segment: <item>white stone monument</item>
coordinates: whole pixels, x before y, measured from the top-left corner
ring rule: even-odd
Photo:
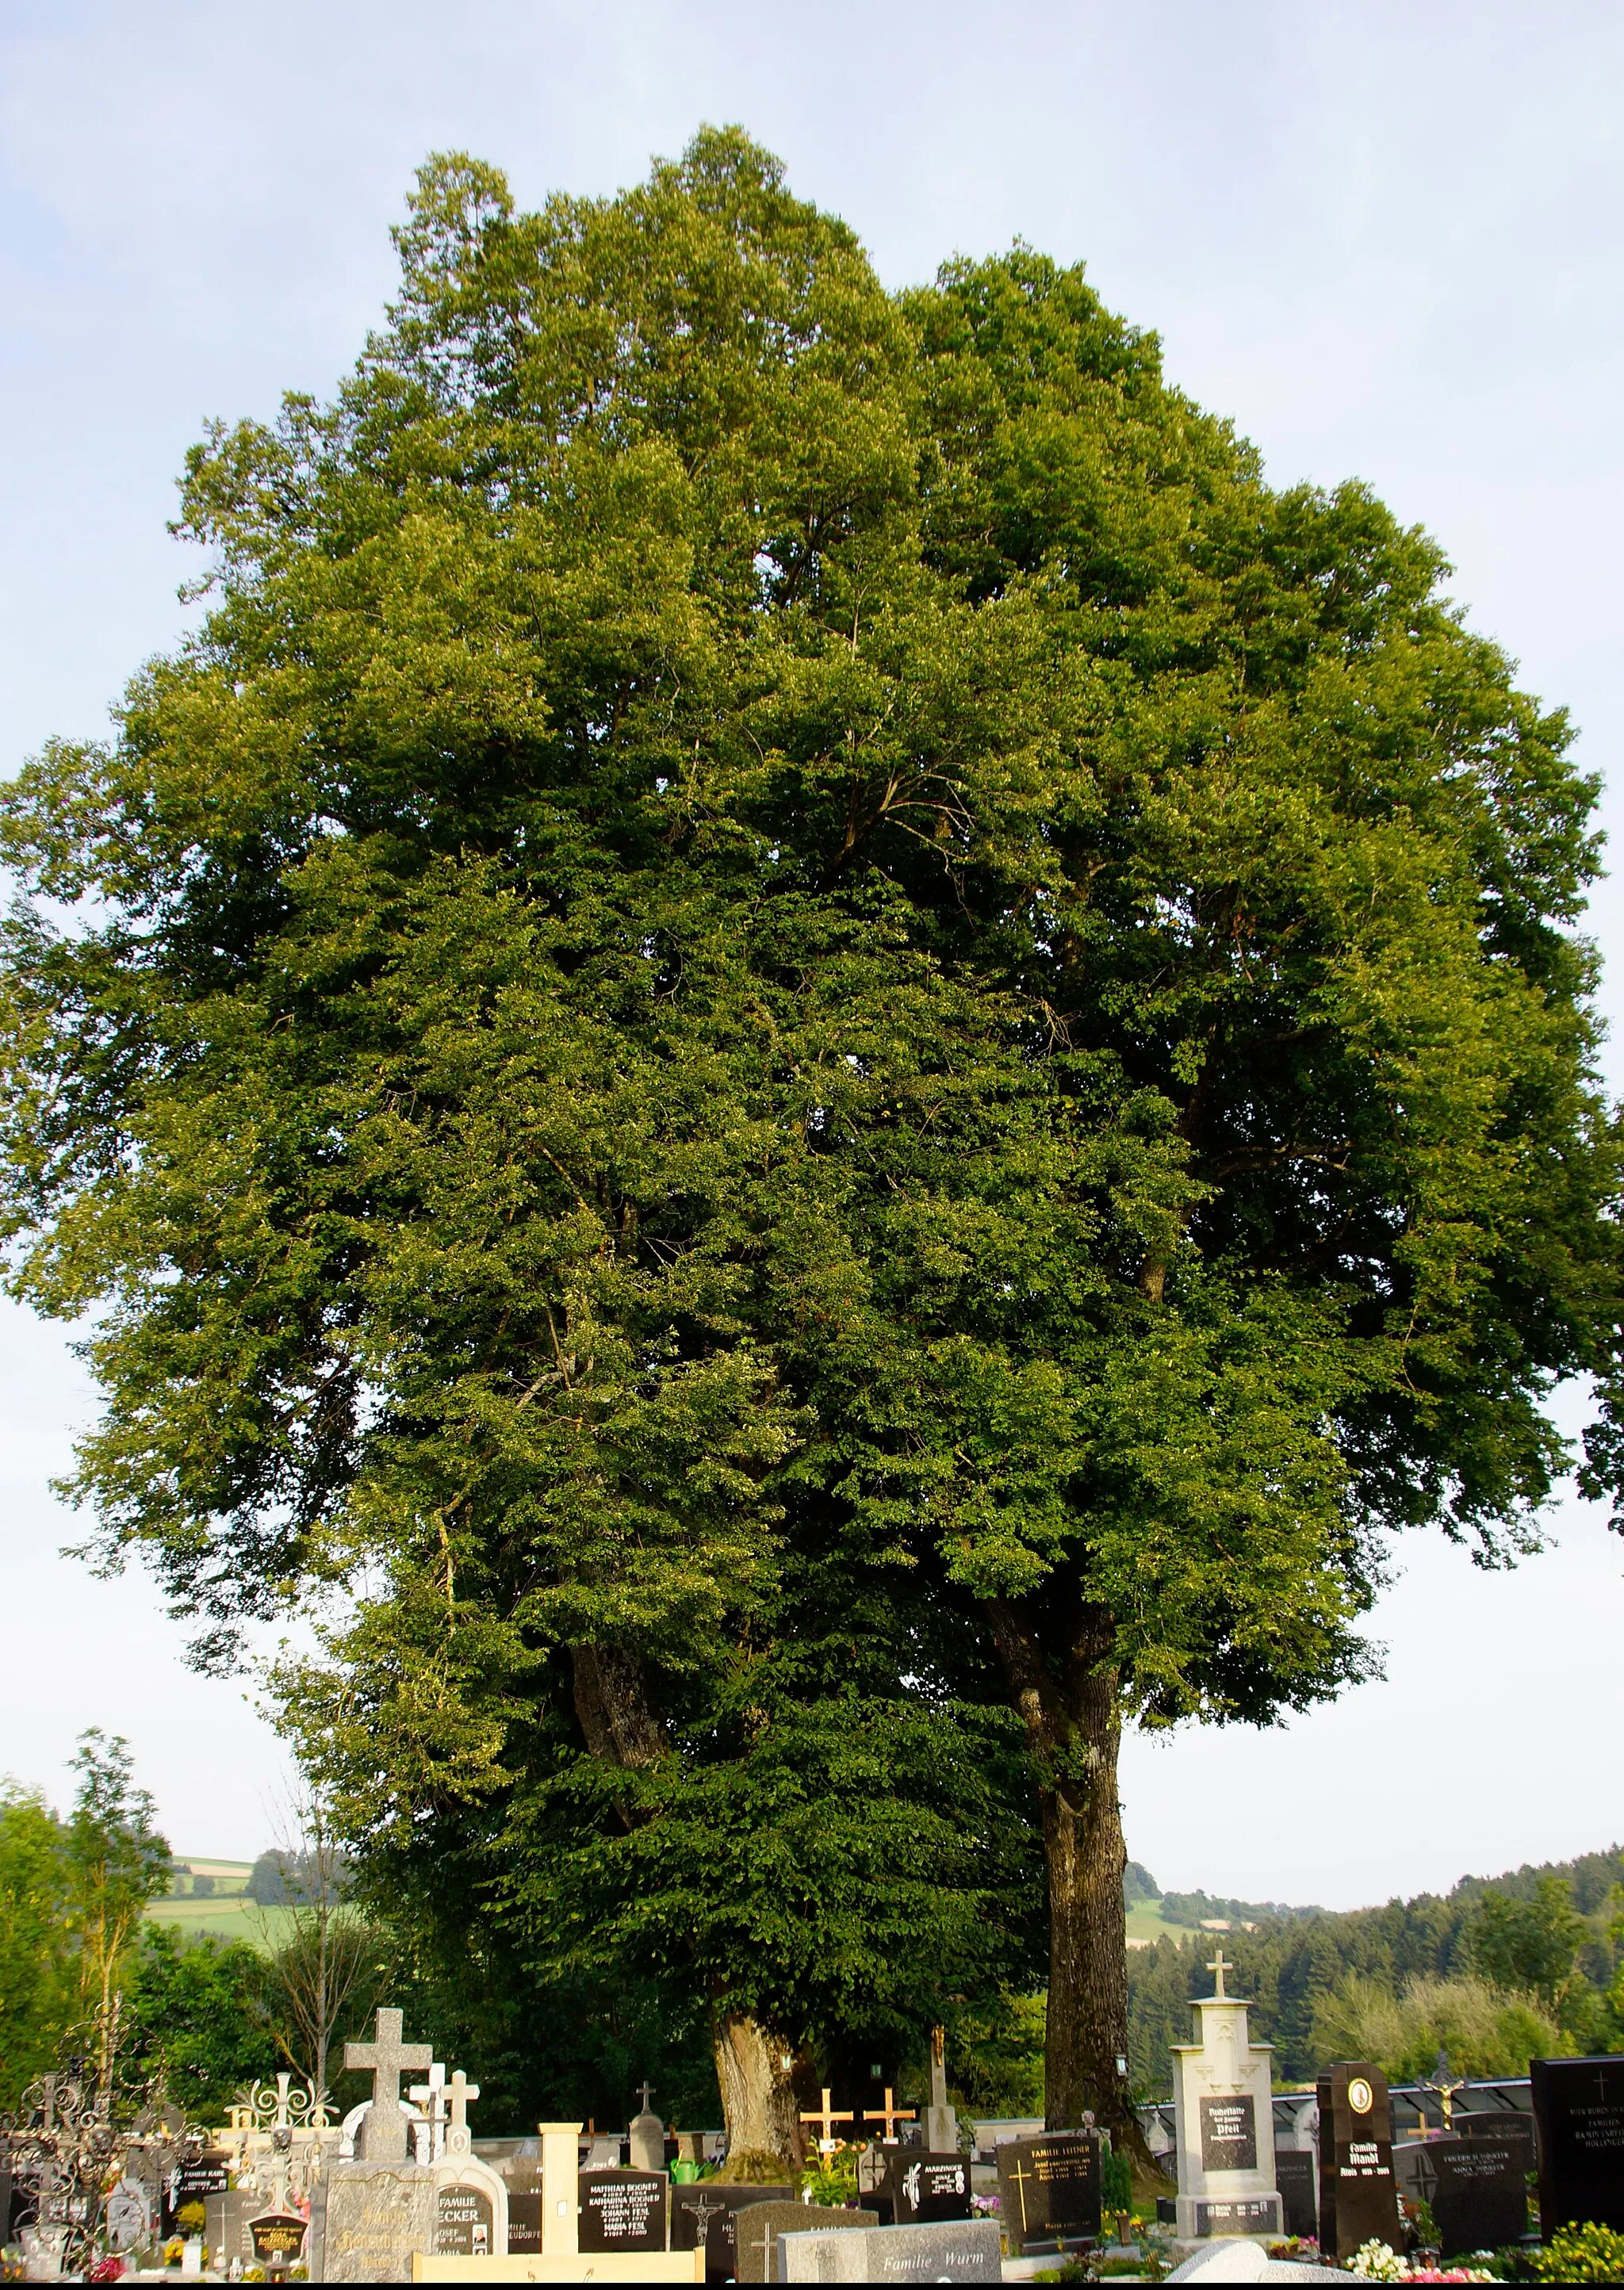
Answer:
[[[1253,2044],[1250,2038],[1247,2000],[1228,1997],[1224,1976],[1230,1969],[1220,1947],[1208,1967],[1215,1975],[1213,1997],[1191,2000],[1200,2022],[1200,2041],[1172,2047],[1178,2171],[1177,2232],[1184,2239],[1238,2236],[1279,2237],[1282,2208],[1274,2168],[1271,2046]]]

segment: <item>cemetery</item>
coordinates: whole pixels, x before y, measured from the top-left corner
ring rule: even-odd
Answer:
[[[1563,2255],[1612,2234],[1624,2263],[1624,2054],[1534,2060],[1526,2077],[1473,2081],[1440,2062],[1431,2080],[1395,2087],[1373,2062],[1332,2062],[1308,2089],[1276,2088],[1220,1945],[1206,1966],[1212,1985],[1190,1998],[1195,2039],[1172,2050],[1172,2102],[1140,2108],[1148,2171],[1135,2170],[1090,2113],[1072,2129],[1012,2119],[964,2120],[949,2095],[943,2030],[932,2033],[924,2109],[840,2107],[826,2085],[788,2150],[731,2176],[726,2133],[666,2123],[646,2082],[624,2134],[573,2120],[540,2122],[525,2135],[479,2139],[472,2126],[481,2086],[407,2037],[401,2009],[378,2006],[369,2037],[343,2043],[342,2070],[371,2091],[341,2118],[324,2089],[299,2087],[287,2070],[239,2093],[223,2124],[194,2124],[158,2090],[121,2108],[82,2061],[39,2078],[0,2122],[0,2186],[6,2278],[500,2282],[963,2281],[1094,2278],[1207,2280],[1348,2278],[1499,2279],[1562,2278]]]
[[[17,895],[0,941],[0,1204],[13,1296],[75,1331],[96,1409],[65,1480],[93,1565],[148,1565],[203,1675],[252,1683],[297,1782],[292,1841],[249,1862],[173,1854],[124,1738],[84,1723],[67,1811],[19,1782],[0,1793],[0,2279],[466,2284],[1624,2279],[1624,1862],[1616,1849],[1359,1911],[1158,1893],[1124,1835],[1124,1737],[1284,1722],[1376,1678],[1369,1622],[1397,1536],[1428,1532],[1509,1565],[1562,1486],[1624,1505],[1624,1133],[1600,1084],[1597,972],[1578,929],[1599,869],[1598,783],[1567,757],[1572,727],[1464,618],[1442,548],[1363,485],[1275,484],[1242,431],[1169,376],[1161,341],[1025,240],[900,289],[740,127],[705,127],[630,188],[521,209],[503,172],[460,150],[425,158],[392,237],[400,278],[330,402],[301,391],[188,451],[175,529],[205,564],[185,640],[133,676],[108,743],[52,740],[0,792],[0,861]],[[1572,1447],[1548,1408],[1558,1387],[1589,1413]],[[1239,1835],[1292,1819],[1225,1794]]]

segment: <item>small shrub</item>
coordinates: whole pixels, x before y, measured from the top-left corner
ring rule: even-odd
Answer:
[[[1534,2262],[1538,2279],[1549,2281],[1593,2282],[1624,2282],[1624,2234],[1596,2222],[1561,2228]]]

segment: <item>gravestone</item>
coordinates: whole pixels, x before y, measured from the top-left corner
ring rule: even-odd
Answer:
[[[1396,2187],[1394,2174],[1390,2101],[1386,2078],[1379,2069],[1363,2062],[1341,2062],[1317,2082],[1320,2118],[1320,2245],[1327,2255],[1346,2260],[1372,2238],[1396,2249],[1402,2246]]]
[[[652,2087],[645,2081],[641,2087],[642,2110],[630,2122],[628,2139],[628,2164],[634,2172],[647,2173],[662,2171],[665,2166],[665,2130],[660,2117],[652,2110],[650,2104]]]
[[[1060,2131],[1031,2138],[1001,2142],[996,2150],[1001,2220],[1013,2256],[1020,2256],[1028,2246],[1099,2237],[1100,2220],[1100,2140],[1097,2132]]]
[[[248,2222],[252,2261],[266,2268],[276,2262],[288,2269],[302,2260],[308,2222],[300,2214],[289,2211],[276,2210],[261,2213]]]
[[[508,2196],[508,2250],[510,2256],[538,2254],[541,2249],[542,2182],[540,2159],[537,2156],[516,2157],[502,2168]]]
[[[676,2252],[704,2248],[707,2281],[731,2280],[738,2278],[738,2224],[740,2213],[764,2201],[788,2206],[794,2194],[791,2186],[762,2186],[715,2180],[673,2185],[669,2247]]]
[[[889,2223],[899,2225],[964,2220],[972,2216],[970,2166],[967,2159],[956,2154],[931,2154],[918,2148],[888,2150],[888,2170],[876,2193],[879,2204],[890,2206]]]
[[[1394,2149],[1395,2173],[1407,2197],[1428,2203],[1437,2229],[1439,2247],[1445,2259],[1468,2252],[1497,2248],[1520,2239],[1528,2228],[1524,2143],[1512,2137],[1497,2142],[1484,2136],[1467,2140],[1449,2136],[1401,2144]]]
[[[193,2204],[206,2204],[211,2198],[223,2196],[229,2190],[229,2158],[220,2150],[204,2148],[199,2154],[181,2161],[172,2175],[170,2198],[171,2211],[177,2215],[182,2207]]]
[[[1207,1967],[1215,1975],[1213,1995],[1190,2000],[1198,2020],[1198,2041],[1174,2046],[1174,2108],[1178,2169],[1177,2225],[1180,2238],[1270,2235],[1281,2232],[1280,2199],[1275,2179],[1272,2096],[1272,2046],[1251,2041],[1248,2000],[1228,1997],[1225,1977],[1230,1969],[1220,1947]]]
[[[356,2158],[335,2162],[318,2183],[311,2208],[310,2267],[328,2281],[409,2281],[414,2254],[434,2253],[437,2229],[437,2170],[407,2159],[408,2118],[399,2098],[401,2075],[432,2066],[431,2046],[404,2043],[401,2011],[379,2009],[372,2041],[345,2045],[345,2069],[372,2072],[373,2095],[356,2130]]]
[[[737,2215],[738,2281],[761,2283],[779,2279],[778,2250],[780,2237],[788,2233],[818,2237],[852,2232],[880,2224],[876,2214],[871,2210],[836,2210],[797,2202],[762,2202],[740,2210]]]
[[[436,2194],[436,2225],[433,2248],[436,2254],[484,2257],[497,2254],[496,2204],[491,2190],[464,2175],[438,2174]]]
[[[777,2280],[791,2283],[840,2282],[852,2283],[930,2282],[999,2283],[1003,2280],[999,2228],[996,2221],[962,2221],[896,2227],[876,2226],[845,2235],[787,2231],[779,2239]]]
[[[1534,2171],[1536,2149],[1534,2122],[1532,2113],[1512,2109],[1484,2110],[1464,2112],[1457,2109],[1453,2117],[1452,2126],[1455,2135],[1469,2139],[1481,2137],[1500,2141],[1514,2138],[1521,2143],[1527,2156],[1526,2170]]]
[[[323,2279],[328,2282],[404,2282],[412,2279],[412,2254],[433,2252],[437,2222],[434,2172],[404,2160],[393,2165],[361,2160],[339,2163],[317,2189],[312,2215],[312,2256],[319,2245]]]
[[[579,2173],[579,2251],[585,2253],[626,2252],[630,2253],[663,2252],[668,2246],[668,2180],[663,2171],[613,2170]]]
[[[367,2043],[346,2042],[343,2062],[347,2071],[372,2070],[374,2083],[373,2096],[356,2131],[356,2156],[370,2163],[397,2164],[407,2157],[407,2116],[400,2102],[400,2077],[407,2071],[429,2069],[433,2063],[431,2046],[403,2043],[403,2013],[381,2008],[376,2013],[374,2038]]]
[[[264,2206],[264,2198],[241,2187],[206,2198],[204,2239],[211,2253],[223,2253],[223,2263],[228,2266],[233,2260],[252,2261],[253,2249],[248,2226],[253,2212]]]
[[[1276,2148],[1275,2155],[1276,2183],[1281,2199],[1284,2234],[1290,2238],[1316,2238],[1318,2223],[1316,2189],[1317,2168],[1316,2158],[1309,2150]]]
[[[498,2172],[474,2154],[467,2108],[479,2098],[479,2089],[460,2069],[439,2088],[443,2102],[439,2134],[441,2160],[433,2167],[436,2191],[436,2254],[500,2258],[510,2253],[508,2189]]]
[[[1588,2221],[1624,2231],[1624,2056],[1591,2056],[1573,2059],[1537,2059],[1531,2062],[1531,2086],[1538,2137],[1540,2226],[1547,2241],[1562,2225]]]

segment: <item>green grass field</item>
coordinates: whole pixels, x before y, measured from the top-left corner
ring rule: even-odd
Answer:
[[[149,1904],[147,1913],[151,1919],[172,1926],[186,1937],[213,1937],[224,1942],[244,1942],[259,1948],[275,1945],[287,1927],[291,1912],[282,1908],[263,1908],[247,1896],[246,1886],[254,1864],[177,1854],[177,1873],[169,1894]],[[212,1880],[212,1890],[199,1895],[194,1888],[198,1877]]]

